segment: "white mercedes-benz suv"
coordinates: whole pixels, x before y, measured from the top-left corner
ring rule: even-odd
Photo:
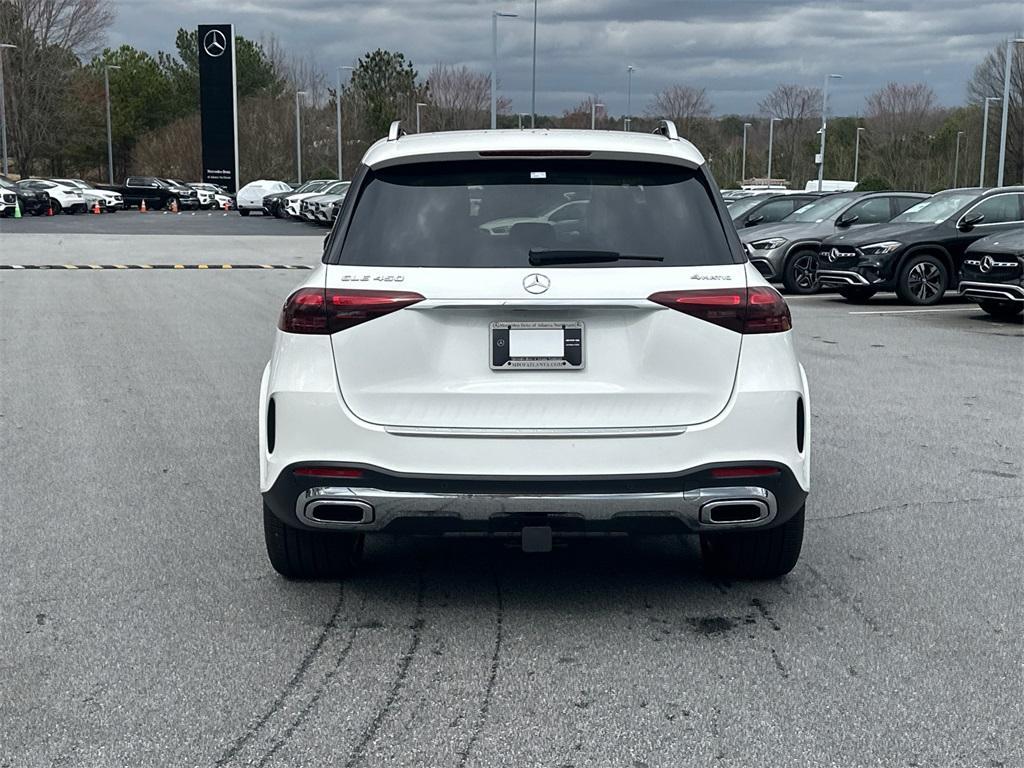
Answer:
[[[810,423],[807,379],[795,353],[788,306],[749,263],[702,155],[667,122],[654,134],[559,130],[461,132],[405,135],[398,124],[366,153],[325,247],[322,263],[284,302],[272,355],[262,377],[259,410],[260,479],[267,550],[273,567],[288,578],[336,578],[350,571],[361,554],[365,534],[480,533],[519,537],[525,551],[547,551],[560,533],[699,533],[703,558],[710,571],[733,578],[773,578],[791,571],[800,554],[809,481]],[[543,216],[568,201],[587,201],[562,222]]]

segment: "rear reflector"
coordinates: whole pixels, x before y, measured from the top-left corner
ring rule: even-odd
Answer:
[[[776,475],[780,473],[779,469],[774,467],[758,466],[752,466],[748,467],[725,467],[715,468],[711,470],[711,477],[719,479],[767,476]]]
[[[363,471],[359,469],[339,467],[302,467],[294,470],[294,475],[298,476],[311,477],[348,478],[353,479],[363,477]]]
[[[769,287],[659,292],[648,297],[650,301],[742,334],[775,333],[792,329],[791,315],[785,300],[778,292]]]
[[[409,292],[335,289],[303,288],[292,294],[284,304],[277,326],[283,331],[300,334],[331,334],[390,313],[424,300],[421,294]]]

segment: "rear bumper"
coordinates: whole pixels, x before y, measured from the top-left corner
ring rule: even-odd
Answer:
[[[415,431],[392,428],[360,420],[347,406],[339,391],[329,336],[278,334],[273,357],[265,370],[260,389],[259,422],[260,489],[269,508],[288,525],[316,527],[305,506],[317,501],[360,502],[372,507],[373,519],[358,521],[365,531],[495,531],[537,519],[557,530],[683,532],[702,530],[701,509],[710,496],[728,487],[731,501],[755,501],[762,490],[772,495],[762,499],[771,513],[744,525],[772,526],[785,521],[802,505],[810,486],[810,406],[806,378],[796,360],[791,333],[745,337],[734,389],[724,410],[708,422],[659,430],[530,433]],[[294,469],[307,465],[361,468],[359,481],[295,476]],[[777,467],[777,475],[735,479],[713,478],[711,468],[753,464]]]
[[[303,528],[392,533],[495,533],[520,531],[524,526],[544,525],[560,532],[622,532],[685,533],[767,528],[784,523],[803,506],[807,493],[788,469],[780,467],[776,475],[735,480],[715,480],[708,468],[662,478],[549,478],[545,480],[443,477],[404,477],[372,469],[355,485],[324,485],[323,479],[297,477],[290,471],[282,474],[273,488],[263,494],[266,505],[286,524]]]
[[[992,283],[973,281],[962,281],[959,286],[959,290],[962,296],[975,300],[990,300],[1020,302],[1024,302],[1024,287],[1011,283]]]

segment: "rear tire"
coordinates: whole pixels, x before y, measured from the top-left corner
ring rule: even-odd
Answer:
[[[858,304],[862,304],[867,302],[875,295],[876,291],[870,288],[850,287],[843,287],[838,289],[839,294],[850,303]]]
[[[936,304],[943,298],[949,283],[949,276],[946,268],[940,259],[929,254],[910,257],[900,272],[897,284],[897,292],[901,300],[909,304],[923,306]]]
[[[979,301],[979,305],[982,310],[994,318],[1001,320],[1011,320],[1015,318],[1024,311],[1024,302],[1018,302],[991,300]]]
[[[801,295],[815,294],[818,290],[819,286],[816,274],[816,264],[817,256],[815,252],[808,250],[803,250],[793,254],[788,258],[783,271],[783,280],[785,287],[789,293]]]
[[[361,557],[365,538],[364,534],[328,531],[310,531],[287,526],[277,518],[271,510],[264,505],[264,528],[267,553],[273,567],[284,578],[296,580],[319,579],[338,579],[350,574],[356,567]]]
[[[52,197],[49,202],[49,206],[55,216],[61,213],[63,209],[60,202]]]
[[[790,572],[798,561],[802,546],[805,514],[802,506],[799,511],[786,523],[768,530],[701,534],[700,539],[702,559],[706,569],[711,575],[732,579],[758,580],[778,578]]]
[[[241,216],[245,217],[249,216],[250,212],[248,209],[239,209],[238,211]]]

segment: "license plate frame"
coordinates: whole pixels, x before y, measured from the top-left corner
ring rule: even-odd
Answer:
[[[583,370],[585,366],[584,324],[580,321],[558,322],[534,321],[517,321],[515,322],[491,322],[489,329],[489,358],[490,368],[495,371],[518,370],[558,370],[562,371]],[[510,353],[511,345],[511,332],[518,330],[558,330],[562,331],[562,354],[553,356],[535,355],[511,357]]]

